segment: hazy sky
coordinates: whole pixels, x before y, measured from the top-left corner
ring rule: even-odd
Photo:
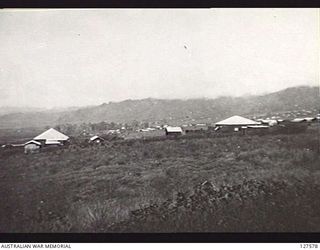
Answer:
[[[0,10],[0,106],[36,106],[43,107],[80,106],[127,99],[156,98],[179,98],[214,97],[226,95],[260,94],[298,85],[319,85],[319,59],[320,45],[319,22],[319,9],[132,9],[12,10]]]

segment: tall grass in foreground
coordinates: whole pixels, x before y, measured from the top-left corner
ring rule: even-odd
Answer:
[[[78,228],[79,231],[102,232],[306,232],[319,231],[320,227],[320,216],[319,211],[320,199],[318,195],[320,187],[317,183],[303,182],[293,185],[289,182],[281,181],[276,182],[270,181],[260,181],[250,180],[234,186],[224,185],[218,187],[208,181],[196,186],[189,193],[177,193],[174,198],[158,204],[151,204],[143,208],[132,211],[127,219],[117,223],[110,223],[104,219],[104,217],[95,218],[96,223],[96,227],[92,228],[90,224],[83,224],[83,228]],[[108,213],[112,211],[104,211]]]
[[[176,140],[144,140],[114,141],[97,147],[72,145],[69,147],[33,155],[24,155],[23,152],[0,151],[0,232],[106,232],[203,231],[319,231],[319,213],[318,182],[320,175],[317,134],[315,130],[308,130],[304,133],[287,135],[243,136],[233,136],[214,138],[180,138]],[[217,199],[198,186],[206,181],[212,184],[218,189],[222,196]],[[236,189],[223,194],[224,188]]]

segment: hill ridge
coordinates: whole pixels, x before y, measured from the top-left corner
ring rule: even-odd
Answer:
[[[148,98],[136,100],[129,99],[119,102],[113,102],[105,103],[95,106],[90,106],[77,109],[51,112],[47,111],[30,112],[0,115],[0,128],[7,128],[53,126],[58,124],[73,123],[96,123],[104,121],[106,122],[129,123],[134,121],[149,122],[156,122],[174,124],[197,122],[213,123],[233,115],[241,115],[250,117],[263,116],[281,115],[286,112],[296,111],[296,115],[305,115],[298,110],[306,113],[304,114],[315,115],[319,112],[320,104],[319,87],[300,86],[262,95],[256,95],[241,97],[222,96],[214,99],[203,98],[181,99],[166,99]]]

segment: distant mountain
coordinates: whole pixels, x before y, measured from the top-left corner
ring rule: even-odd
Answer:
[[[57,121],[62,114],[63,116],[63,112],[53,112],[43,111],[41,112],[34,112],[16,113],[8,114],[0,116],[0,128],[15,128],[34,127],[53,126],[57,124]]]
[[[15,113],[21,113],[36,112],[45,110],[46,109],[31,107],[12,107],[8,106],[6,107],[0,107],[0,115],[10,114]]]
[[[16,127],[53,126],[58,124],[73,123],[96,123],[102,121],[128,123],[135,121],[160,122],[175,125],[193,122],[202,122],[213,123],[233,115],[243,115],[249,117],[260,117],[275,116],[284,117],[301,115],[308,116],[316,115],[320,107],[319,87],[310,87],[302,86],[287,89],[273,93],[257,96],[235,97],[221,97],[214,99],[200,99],[174,100],[154,99],[150,98],[139,100],[128,100],[120,102],[111,102],[107,104],[76,109],[66,110],[30,112],[23,112],[11,114],[7,114],[0,116],[0,127],[5,128]]]

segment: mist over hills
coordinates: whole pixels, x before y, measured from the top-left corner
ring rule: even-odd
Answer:
[[[8,114],[17,113],[21,113],[36,112],[42,111],[46,110],[42,108],[30,107],[19,107],[3,106],[5,107],[0,107],[0,116]]]
[[[73,123],[83,123],[112,122],[129,123],[133,121],[161,122],[171,124],[177,124],[192,122],[202,122],[213,123],[232,115],[242,115],[250,117],[257,116],[266,117],[276,114],[281,117],[283,112],[298,111],[306,111],[310,115],[316,115],[320,107],[319,87],[300,86],[291,88],[268,94],[256,96],[234,97],[221,97],[214,99],[198,99],[176,100],[156,99],[150,98],[138,100],[127,100],[120,102],[112,102],[105,104],[75,109],[51,110],[41,110],[37,111],[12,113],[0,114],[0,128],[7,128],[53,126],[58,124]]]

